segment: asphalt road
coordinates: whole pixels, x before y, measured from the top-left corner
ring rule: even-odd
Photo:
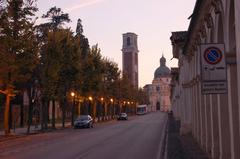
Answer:
[[[159,159],[160,157],[162,138],[164,130],[164,124],[166,120],[166,114],[160,112],[152,113],[146,115],[129,117],[129,121],[112,121],[105,123],[96,124],[92,129],[67,129],[53,132],[29,136],[11,141],[0,143],[0,158],[3,159],[71,159]]]

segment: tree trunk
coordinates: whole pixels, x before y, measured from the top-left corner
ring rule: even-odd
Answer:
[[[9,123],[9,117],[10,103],[10,95],[8,94],[6,94],[6,102],[4,116],[4,125],[5,135],[6,135],[10,134]]]
[[[55,129],[55,100],[53,100],[52,103],[52,128]]]
[[[35,90],[33,86],[32,88],[32,85],[28,87],[27,92],[29,100],[29,101],[28,105],[29,103],[28,114],[28,122],[27,133],[30,133],[30,128],[32,124],[32,114],[34,101],[33,100],[35,96]]]
[[[48,107],[50,102],[49,101],[48,99],[45,103],[44,110],[44,129],[47,130],[48,128]]]
[[[30,99],[32,98],[28,99],[30,100],[29,104],[28,115],[28,122],[27,133],[30,133],[30,128],[32,124],[32,116],[33,104]]]
[[[40,109],[41,117],[41,130],[44,130],[44,101],[45,103],[44,99],[42,99],[41,110]]]
[[[23,102],[20,107],[20,127],[24,127],[24,109]]]
[[[67,103],[66,98],[64,98],[64,101],[62,107],[62,127],[65,128],[65,124],[66,112],[66,108],[65,110],[66,106],[66,101]]]
[[[75,106],[75,97],[73,97],[72,106],[71,119],[71,126],[74,126],[74,120]]]
[[[97,121],[96,120],[96,111],[97,103],[96,102],[92,102],[92,108],[93,106],[92,110],[93,108],[93,114],[92,112],[93,116],[93,122]]]
[[[48,103],[46,99],[43,99],[42,102],[42,120],[41,124],[42,130],[46,130],[47,128],[47,109],[46,111],[47,105]]]

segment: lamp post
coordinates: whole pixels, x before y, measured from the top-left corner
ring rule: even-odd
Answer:
[[[114,116],[114,102],[113,104],[114,100],[112,98],[110,99],[111,105],[111,109],[112,107],[111,112],[111,117],[113,120]]]
[[[102,96],[100,100],[101,100],[101,121],[105,120],[105,114],[106,110],[105,112],[104,98]]]
[[[75,100],[75,93],[73,92],[71,92],[72,102],[72,112],[71,125],[74,126],[74,110],[75,106],[74,108]]]

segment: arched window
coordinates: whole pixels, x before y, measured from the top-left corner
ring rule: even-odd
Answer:
[[[218,22],[218,32],[217,36],[218,34],[217,41],[219,43],[224,43],[224,38],[223,25],[222,16],[220,12]]]
[[[131,44],[130,37],[127,37],[127,46],[130,46]]]
[[[229,51],[235,53],[236,45],[235,29],[235,22],[234,7],[234,1],[230,1],[231,5],[230,3],[230,7],[229,22]]]

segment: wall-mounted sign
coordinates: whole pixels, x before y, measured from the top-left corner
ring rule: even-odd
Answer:
[[[227,70],[226,66],[225,57],[225,53],[224,44],[203,44],[200,46],[201,58],[201,70],[202,94],[218,94],[227,93],[227,77],[226,70]]]

